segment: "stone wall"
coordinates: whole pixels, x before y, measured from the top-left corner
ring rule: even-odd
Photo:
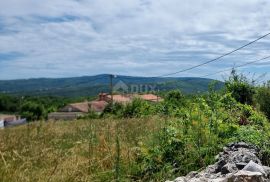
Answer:
[[[165,181],[168,182],[270,182],[270,168],[266,166],[263,166],[258,156],[260,152],[258,148],[252,145],[241,142],[233,143],[223,148],[223,152],[216,156],[217,163],[209,166],[205,169],[200,172],[191,172],[186,176],[180,177],[172,181]]]

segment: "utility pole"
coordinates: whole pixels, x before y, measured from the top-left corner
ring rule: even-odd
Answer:
[[[113,105],[113,77],[114,77],[111,73],[110,78],[110,86],[111,98],[111,102]]]

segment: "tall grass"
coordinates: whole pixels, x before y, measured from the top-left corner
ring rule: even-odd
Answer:
[[[14,128],[8,128],[0,131],[0,181],[64,181],[129,181],[132,177],[133,172],[137,169],[135,160],[137,147],[139,147],[140,142],[151,141],[152,133],[156,132],[158,124],[162,123],[162,119],[154,116],[153,118],[116,120],[112,119],[94,120],[83,120],[68,122],[38,122],[27,125]]]
[[[118,124],[116,124],[116,137],[115,135],[116,141],[116,154],[115,159],[116,157],[115,162],[115,180],[118,182],[119,182],[120,178],[120,154],[121,156],[120,151],[120,144],[119,137]]]

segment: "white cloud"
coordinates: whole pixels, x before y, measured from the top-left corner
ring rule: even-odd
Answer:
[[[208,60],[240,46],[270,30],[269,18],[270,4],[268,0],[182,0],[88,0],[56,0],[52,1],[20,0],[0,1],[0,79],[39,77],[60,77],[107,73],[153,76],[176,71]],[[258,43],[229,57],[200,69],[176,76],[198,76],[208,73],[212,70],[223,69],[233,65],[253,60],[261,56],[267,55],[270,42],[268,38]],[[21,57],[16,57],[12,60],[1,57],[1,53],[10,53],[17,52],[25,55]]]

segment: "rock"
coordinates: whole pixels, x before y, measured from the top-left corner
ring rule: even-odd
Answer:
[[[262,173],[258,172],[245,171],[241,170],[239,171],[231,177],[229,178],[228,179],[229,182],[264,182],[265,180],[264,181]]]
[[[229,147],[230,147],[230,148],[234,146],[236,143],[232,143],[234,142],[230,143],[226,146]]]
[[[205,178],[201,177],[202,178],[193,178],[188,181],[189,182],[207,182],[209,181]]]
[[[209,182],[228,182],[228,179],[226,178],[216,178],[218,179],[213,179],[207,181]]]
[[[264,176],[268,176],[267,175],[264,169],[261,165],[258,164],[253,162],[254,161],[250,161],[243,169],[244,171],[259,172],[263,174]]]
[[[228,152],[230,149],[227,147],[223,147],[223,152]]]
[[[219,153],[218,155],[215,156],[215,161],[218,161],[220,157]]]
[[[191,172],[185,177],[189,179],[192,178],[197,177],[195,176],[199,173],[197,171],[193,171]]]
[[[221,177],[222,176],[221,172],[218,173],[210,175],[209,179],[216,179]]]
[[[219,172],[217,169],[217,165],[209,165],[205,170],[200,173],[202,173],[215,174]]]
[[[242,163],[236,163],[236,167],[240,170],[241,170],[248,164],[246,163],[240,162]]]
[[[235,164],[233,163],[228,163],[222,167],[221,170],[221,174],[225,174],[232,173],[238,170]]]
[[[252,145],[241,142],[236,143],[232,143],[223,148],[223,152],[220,152],[215,158],[217,162],[214,164],[207,167],[203,170],[199,172],[190,172],[187,176],[178,178],[173,182],[270,182],[270,167],[262,166],[261,162],[259,158],[259,149]]]
[[[184,177],[179,177],[175,179],[174,182],[187,182],[186,178]]]
[[[265,171],[267,179],[268,178],[270,178],[270,167],[266,166],[263,166],[264,171]]]
[[[216,164],[217,168],[216,166],[216,173],[221,171],[222,167],[225,165],[226,165],[227,162],[226,161],[224,158],[221,158]]]
[[[257,156],[253,153],[249,151],[246,149],[241,149],[233,153],[232,157],[230,157],[230,161],[231,160],[235,163],[248,163],[252,160],[256,163],[260,163],[260,161]]]
[[[254,147],[244,142],[237,142],[239,143],[236,143],[233,145],[237,148],[249,148]]]

